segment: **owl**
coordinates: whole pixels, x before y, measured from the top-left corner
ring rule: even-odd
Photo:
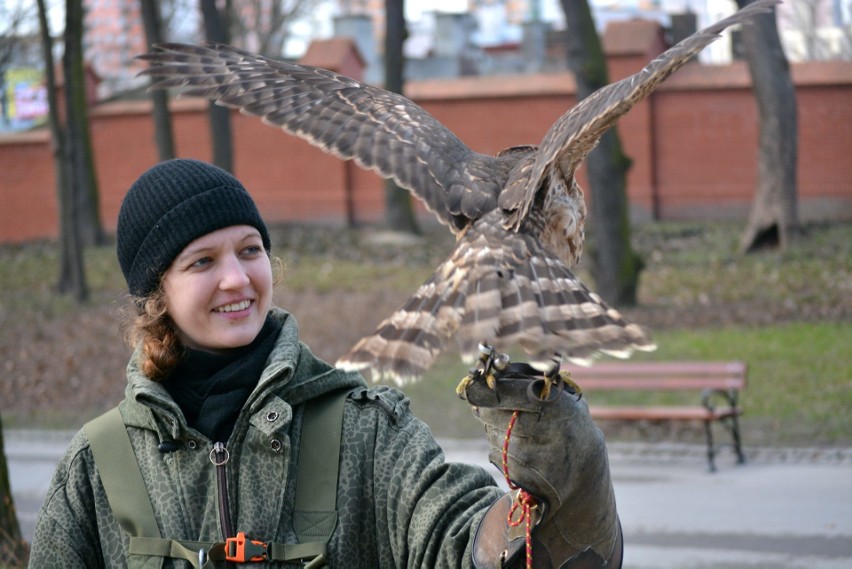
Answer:
[[[151,89],[183,87],[183,95],[201,96],[257,117],[342,159],[350,159],[409,190],[457,237],[450,255],[398,310],[380,323],[374,333],[362,339],[336,362],[340,367],[370,372],[374,380],[390,379],[400,384],[422,376],[439,354],[454,347],[467,359],[476,359],[481,344],[504,352],[520,347],[536,365],[547,367],[558,357],[584,363],[601,354],[627,358],[634,350],[654,350],[654,343],[646,329],[628,321],[572,273],[583,251],[586,208],[582,190],[575,177],[578,168],[605,131],[670,75],[718,37],[723,29],[769,10],[778,0],[761,0],[676,44],[635,74],[596,91],[557,119],[538,146],[516,146],[492,156],[476,153],[426,111],[404,97],[326,70],[269,59],[226,45],[160,44],[141,57],[150,63],[143,73],[152,77]]]

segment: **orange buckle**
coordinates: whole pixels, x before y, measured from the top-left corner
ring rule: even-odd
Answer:
[[[239,563],[256,562],[260,562],[268,560],[268,544],[261,541],[251,540],[247,538],[244,532],[238,532],[236,537],[227,538],[225,542],[225,557],[226,561]]]

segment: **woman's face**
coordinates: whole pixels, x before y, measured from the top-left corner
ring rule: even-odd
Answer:
[[[237,225],[214,231],[191,242],[174,260],[164,275],[162,283],[168,312],[178,329],[178,337],[186,347],[214,352],[245,346],[253,341],[262,327],[271,305],[272,291],[272,274],[271,265],[258,230],[249,225]]]

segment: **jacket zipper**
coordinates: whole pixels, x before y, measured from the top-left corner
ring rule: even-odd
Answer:
[[[231,523],[231,519],[228,498],[228,486],[226,466],[230,457],[229,453],[224,444],[220,442],[216,442],[213,447],[210,458],[216,469],[220,524],[224,539],[234,537]]]

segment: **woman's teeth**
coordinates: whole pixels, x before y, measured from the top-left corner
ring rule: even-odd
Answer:
[[[250,306],[251,302],[250,300],[243,300],[243,301],[236,303],[225,305],[214,310],[217,312],[230,312],[241,311],[246,309]]]

